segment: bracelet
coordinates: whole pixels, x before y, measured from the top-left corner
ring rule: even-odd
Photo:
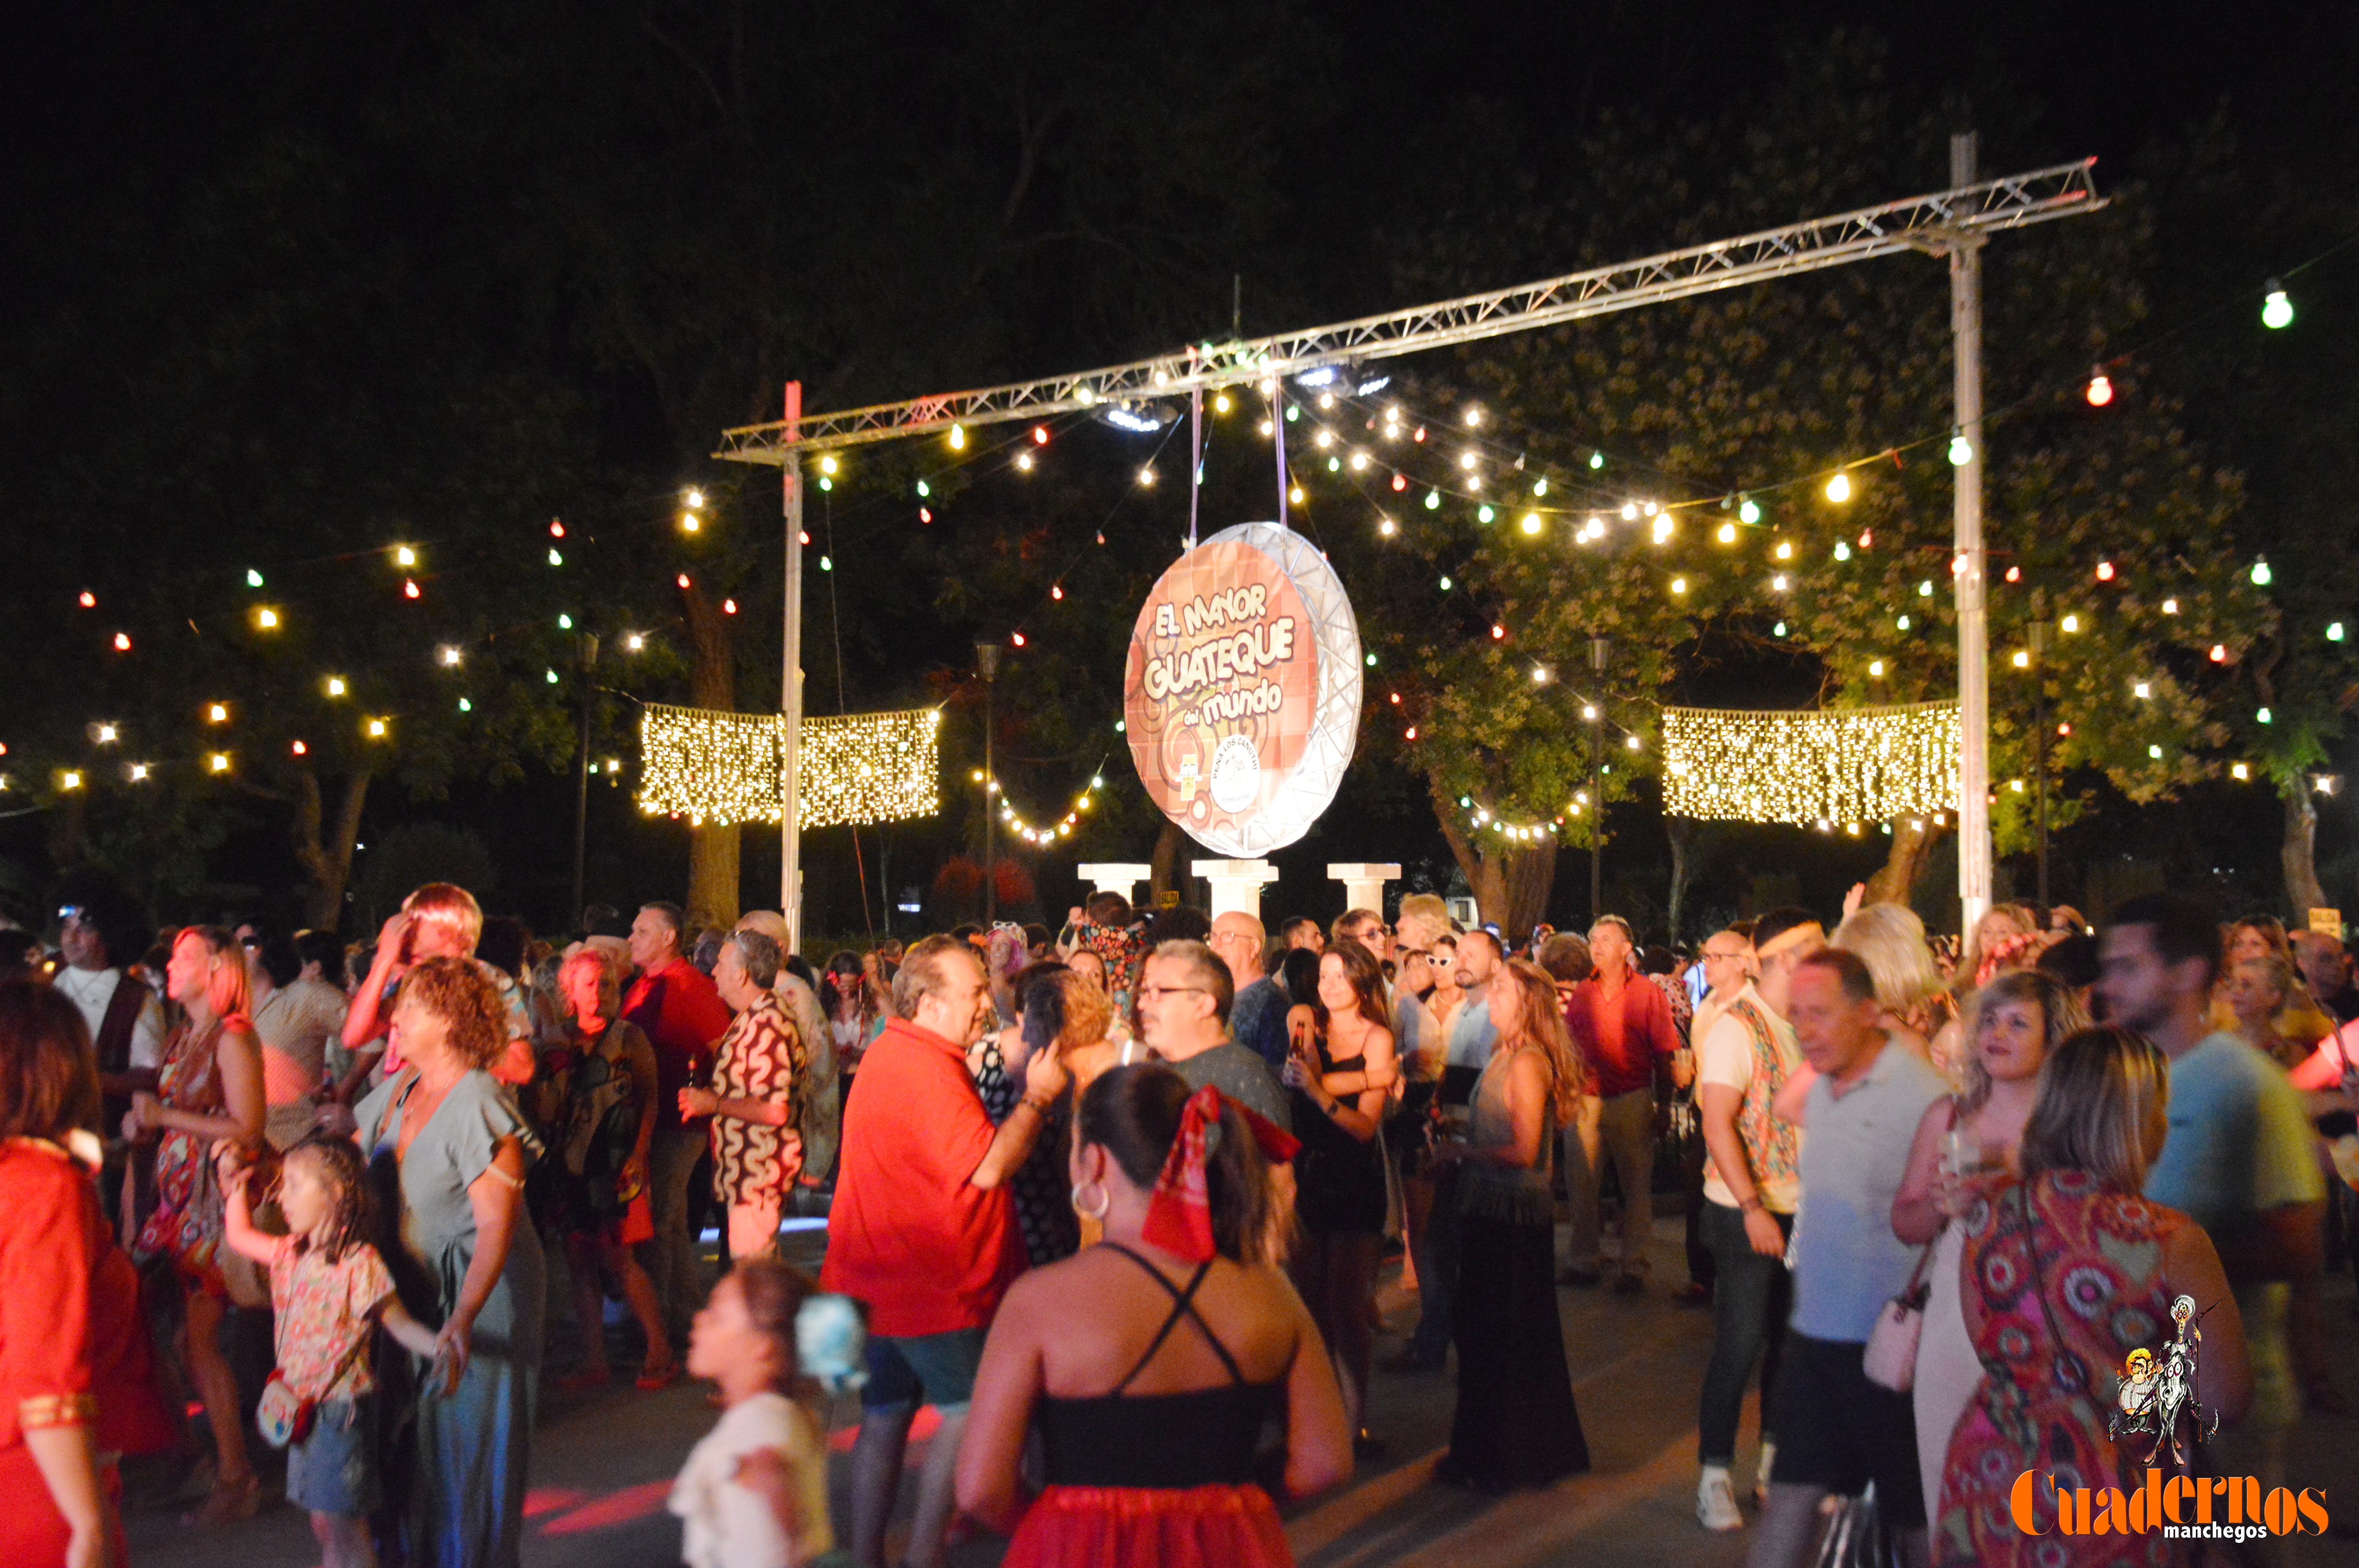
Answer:
[[[1053,1105],[1053,1100],[1038,1098],[1027,1095],[1018,1102],[1020,1107],[1033,1110],[1035,1114],[1045,1119]]]
[[[1748,1214],[1767,1207],[1757,1194],[1741,1202],[1738,1206],[1742,1214]]]

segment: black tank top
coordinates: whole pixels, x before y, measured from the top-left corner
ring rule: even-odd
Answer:
[[[1193,1297],[1212,1266],[1210,1260],[1198,1267],[1184,1289],[1173,1285],[1154,1265],[1127,1248],[1107,1241],[1102,1244],[1131,1259],[1173,1297],[1173,1307],[1142,1356],[1114,1390],[1104,1395],[1072,1400],[1043,1395],[1038,1417],[1046,1447],[1046,1478],[1049,1485],[1174,1489],[1210,1485],[1243,1485],[1256,1480],[1255,1453],[1263,1425],[1277,1408],[1285,1379],[1252,1385],[1193,1304]],[[1232,1384],[1201,1390],[1132,1396],[1123,1392],[1151,1360],[1184,1315],[1192,1320],[1231,1376]]]

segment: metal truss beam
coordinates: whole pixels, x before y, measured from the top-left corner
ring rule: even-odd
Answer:
[[[2106,204],[2093,188],[2093,158],[1988,180],[1551,279],[1279,336],[1203,344],[1133,363],[1028,382],[728,429],[715,459],[782,467],[798,451],[826,450],[947,429],[1044,416],[1271,378],[1294,378],[1325,366],[1342,367],[1497,337],[1913,250],[1940,249],[2014,227],[2095,211]]]

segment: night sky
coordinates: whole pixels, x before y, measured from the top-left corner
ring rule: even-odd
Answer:
[[[1977,127],[1988,173],[2097,156],[2100,185],[2149,200],[2159,263],[2146,282],[2151,326],[2178,332],[2151,355],[2211,460],[2247,474],[2248,511],[2291,516],[2354,461],[2348,440],[2262,416],[2234,344],[2255,330],[2239,290],[2359,231],[2359,137],[2350,126],[2359,6],[1984,4],[1318,5],[1173,8],[1152,44],[1237,76],[1223,115],[1201,120],[1102,73],[1065,5],[889,5],[866,21],[801,5],[606,6],[495,5],[92,3],[13,7],[0,49],[0,471],[17,574],[0,741],[78,724],[94,664],[57,607],[85,579],[121,598],[260,552],[304,561],[359,546],[350,524],[254,500],[257,470],[320,496],[370,490],[355,515],[390,515],[407,484],[467,536],[531,533],[558,511],[607,529],[598,561],[637,576],[589,595],[667,608],[663,524],[673,485],[735,485],[745,519],[776,518],[767,481],[704,460],[719,427],[770,410],[797,345],[821,407],[1106,363],[1226,329],[1232,278],[1247,334],[1398,307],[1414,238],[1548,179],[1602,120],[1664,139],[1745,103],[1790,59],[1869,41],[1887,63],[1871,91]],[[857,546],[808,602],[805,660],[816,708],[947,700],[970,730],[956,670],[993,611],[942,590],[969,545],[952,536],[932,556]],[[573,781],[563,762],[535,758],[496,783],[467,758],[420,792],[387,777],[371,789],[361,843],[425,822],[474,835],[494,874],[484,903],[554,931],[567,926]],[[2061,896],[2096,899],[2129,854],[2239,904],[2277,904],[2277,806],[2264,794],[2209,789],[2142,808],[2112,799],[2057,840]],[[103,852],[171,919],[248,911],[299,920],[283,804],[197,794],[148,851],[133,831]],[[1139,202],[1116,260],[1074,251],[1050,213],[1017,220],[1025,256],[978,283],[961,265],[1016,156],[971,103],[1037,92],[1095,119],[1027,200]],[[1415,782],[1371,767],[1309,839],[1284,853],[1265,914],[1339,911],[1326,860],[1401,860],[1417,885],[1446,884],[1452,862]],[[808,839],[812,930],[855,934],[980,830],[962,807],[938,822]],[[1746,829],[1724,835],[1690,906],[1720,915],[1777,895],[1832,904],[1882,849]],[[590,893],[618,903],[682,892],[686,836],[593,785]],[[0,909],[32,917],[62,868],[54,811],[0,816]],[[2305,276],[2302,376],[2331,378],[2345,364],[2357,250]],[[776,697],[776,542],[747,546],[739,707]],[[1605,857],[1614,903],[1658,914],[1666,846],[1653,812],[1633,808]],[[1065,786],[1103,746],[1020,714],[1006,737],[1036,799]],[[207,405],[202,365],[227,341],[304,373]],[[2358,905],[2359,845],[2334,801],[2322,806],[2318,859],[2330,899]],[[791,242],[751,232],[744,168],[793,184]],[[1810,690],[1809,672],[1741,660],[1720,673],[1757,703]],[[473,451],[458,394],[436,408],[438,361],[500,409]],[[668,50],[743,27],[749,51],[665,75]],[[746,833],[746,906],[773,902],[776,835]],[[600,115],[609,82],[680,95],[678,114]],[[1586,855],[1564,855],[1550,914],[1586,913]],[[1041,861],[1038,915],[1059,920],[1074,885],[1062,855]],[[1131,838],[1077,857],[1145,860],[1154,825],[1134,811]],[[627,699],[601,708],[601,752],[627,749]],[[1929,912],[1955,892],[1946,845],[1919,894]],[[685,670],[671,666],[629,696],[686,701]],[[1224,159],[1254,165],[1250,200],[1214,189]],[[971,142],[980,196],[969,212],[951,176]],[[252,224],[255,207],[282,214],[208,252],[208,225]],[[756,276],[777,308],[732,315]],[[476,514],[425,497],[501,492]],[[690,101],[759,103],[738,124]],[[969,741],[951,736],[944,772],[963,778]],[[362,482],[375,441],[401,455]],[[847,537],[874,526],[845,497]],[[780,65],[799,39],[826,58]],[[338,294],[316,316],[285,303]],[[238,336],[203,340],[216,311]],[[1118,752],[1108,782],[1136,789]]]

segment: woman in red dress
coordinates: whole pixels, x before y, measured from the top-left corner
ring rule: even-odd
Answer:
[[[1292,1563],[1273,1502],[1256,1476],[1256,1442],[1268,1414],[1283,1410],[1287,1433],[1284,1490],[1300,1498],[1349,1476],[1352,1442],[1331,1362],[1310,1315],[1280,1268],[1256,1260],[1270,1195],[1264,1141],[1286,1158],[1292,1141],[1208,1087],[1194,1092],[1169,1066],[1147,1063],[1106,1070],[1082,1097],[1071,1166],[1077,1210],[1103,1223],[1104,1240],[1067,1260],[1025,1273],[1010,1288],[986,1340],[957,1467],[959,1506],[995,1529],[1013,1528],[1007,1568],[1086,1563],[1110,1568],[1271,1568]],[[1044,1434],[1048,1487],[1026,1509],[1017,1472],[1027,1432],[1037,1418]]]
[[[259,1147],[266,1114],[261,1049],[248,1019],[248,975],[242,949],[229,931],[192,926],[178,934],[167,969],[167,993],[184,1009],[184,1021],[167,1044],[158,1095],[137,1094],[123,1126],[127,1139],[158,1138],[156,1163],[158,1206],[141,1227],[134,1252],[142,1260],[168,1257],[185,1292],[184,1357],[215,1439],[218,1465],[213,1491],[192,1522],[211,1526],[252,1516],[260,1503],[260,1485],[246,1455],[235,1379],[218,1345],[218,1330],[230,1304],[223,1266],[223,1210],[211,1157],[217,1141]]]
[[[135,1273],[104,1223],[90,1168],[69,1152],[69,1143],[82,1144],[93,1162],[98,1150],[84,1128],[99,1112],[98,1086],[87,1028],[73,1003],[44,985],[0,984],[0,1561],[15,1568],[104,1568],[125,1559],[116,1508],[115,1454],[158,1451],[174,1441],[173,1426],[154,1392]]]

